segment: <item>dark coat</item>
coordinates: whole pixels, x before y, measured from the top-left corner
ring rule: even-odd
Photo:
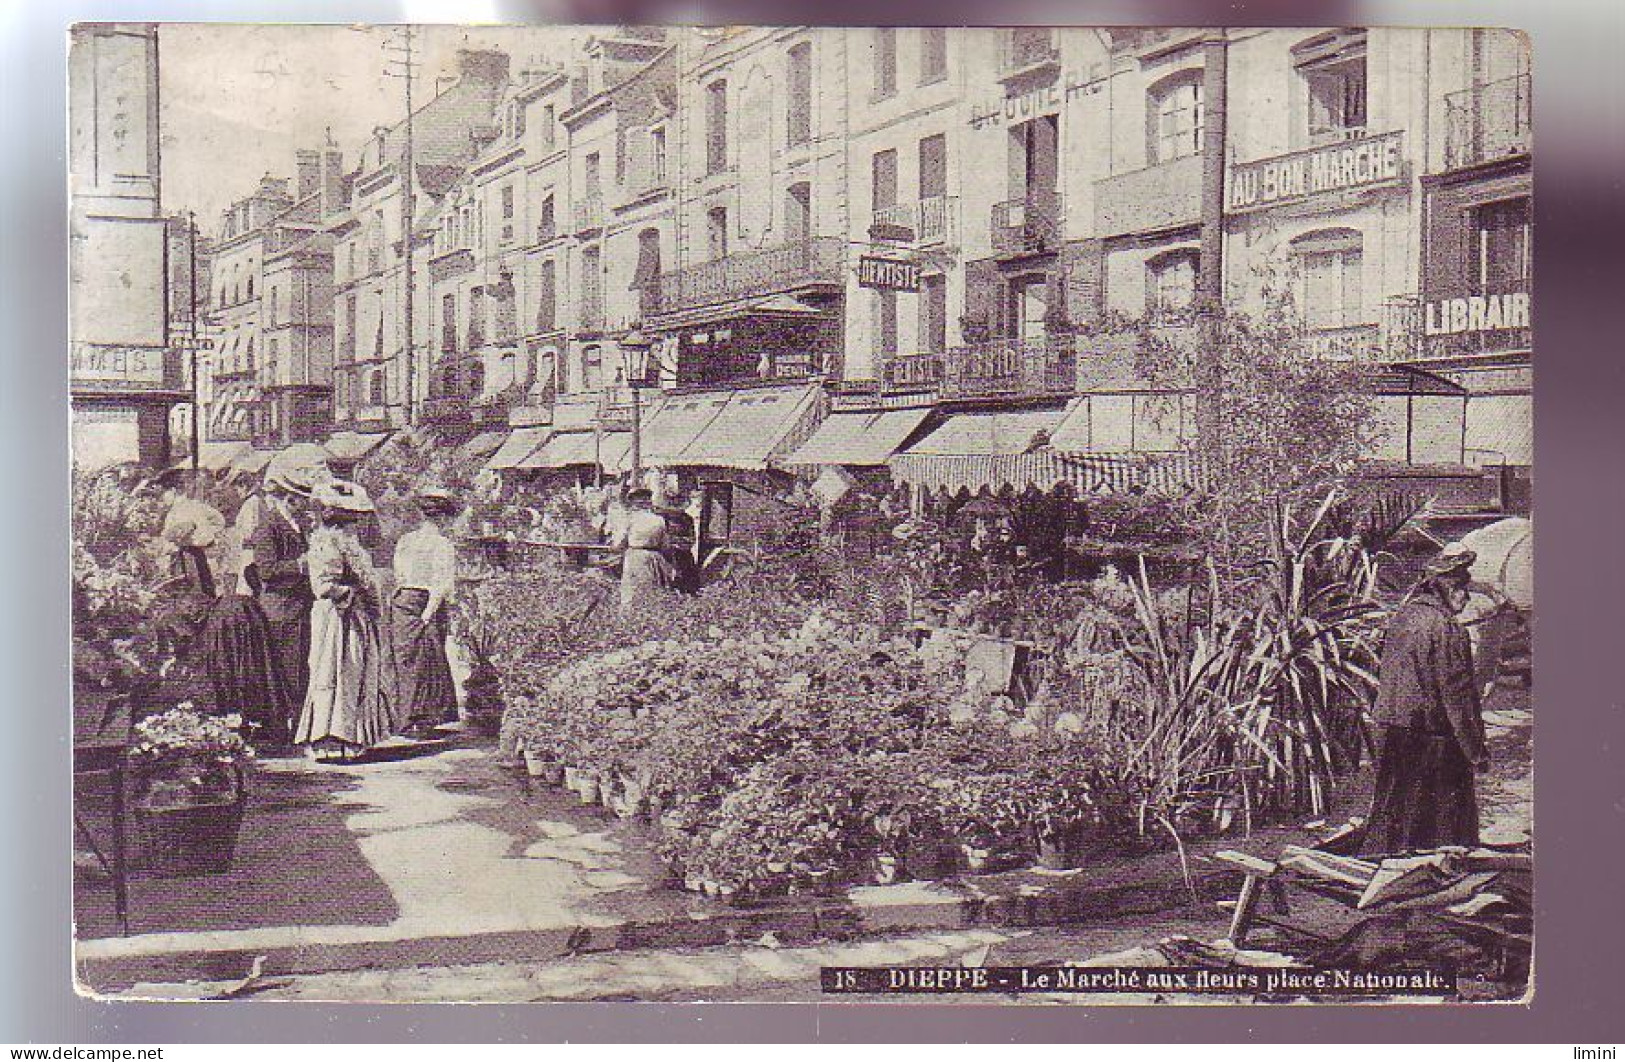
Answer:
[[[1419,591],[1394,615],[1385,633],[1380,668],[1380,687],[1373,711],[1374,721],[1383,727],[1400,727],[1455,739],[1463,755],[1472,763],[1484,758],[1486,747],[1478,687],[1475,680],[1470,639],[1465,629],[1454,619],[1446,603],[1433,591]]]

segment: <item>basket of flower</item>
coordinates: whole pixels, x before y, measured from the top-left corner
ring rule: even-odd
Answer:
[[[130,861],[132,869],[158,876],[185,876],[226,872],[231,867],[247,799],[245,767],[253,753],[238,731],[241,721],[235,716],[211,717],[198,712],[189,702],[138,722],[130,752],[133,787],[133,831]]]

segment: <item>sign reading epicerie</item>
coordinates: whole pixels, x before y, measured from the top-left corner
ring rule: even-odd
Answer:
[[[1374,186],[1400,180],[1403,176],[1402,133],[1397,131],[1232,167],[1228,184],[1230,210],[1253,209],[1327,193]]]

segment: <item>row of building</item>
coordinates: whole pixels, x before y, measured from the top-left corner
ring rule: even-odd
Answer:
[[[1179,396],[1103,365],[1089,326],[1120,316],[1182,322],[1201,305],[1262,312],[1285,294],[1317,354],[1367,353],[1395,366],[1393,430],[1380,455],[1405,464],[1490,468],[1519,494],[1532,467],[1531,108],[1528,41],[1509,30],[1384,28],[1314,30],[751,28],[616,31],[595,37],[562,63],[515,70],[502,52],[463,52],[456,82],[430,99],[405,123],[345,151],[330,143],[299,153],[293,181],[266,178],[209,237],[204,315],[213,341],[200,384],[204,439],[269,447],[339,434],[375,439],[410,422],[485,439],[497,468],[761,467],[877,463],[936,487],[976,487],[1000,459],[1023,456],[1037,431],[1071,438],[1078,453],[1169,452],[1186,436]]]

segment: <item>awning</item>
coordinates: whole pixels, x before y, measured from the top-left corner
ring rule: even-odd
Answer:
[[[630,450],[631,432],[604,432],[586,431],[556,434],[516,466],[521,469],[561,469],[575,467],[601,465],[608,472],[620,472]]]
[[[325,444],[325,448],[337,461],[350,462],[358,461],[374,450],[389,438],[390,432],[364,433],[345,431],[333,434]]]
[[[742,300],[655,316],[650,319],[650,326],[665,330],[709,325],[750,317],[793,320],[816,317],[825,311],[807,305],[788,295],[781,294],[767,297]]]
[[[584,400],[575,400],[561,399],[553,405],[551,423],[554,431],[565,432],[593,428],[597,422],[599,410],[599,401],[595,396]]]
[[[498,449],[506,438],[507,433],[499,431],[486,431],[478,434],[460,444],[456,449],[457,454],[465,460],[486,457]]]
[[[999,495],[1020,494],[1032,490],[1048,493],[1065,484],[1075,496],[1104,495],[1151,495],[1181,497],[1203,488],[1208,479],[1204,463],[1194,455],[1185,452],[1165,455],[1094,454],[1088,455],[1063,454],[1048,449],[1020,454],[964,455],[899,454],[887,461],[895,480],[922,488],[931,494],[968,495],[987,493]]]
[[[520,462],[531,455],[547,441],[551,430],[547,427],[528,427],[516,429],[507,436],[488,459],[484,466],[487,470],[506,470],[520,467]]]
[[[199,464],[201,468],[217,471],[230,467],[235,460],[252,449],[251,443],[244,441],[231,442],[203,442],[199,449]]]
[[[737,391],[730,394],[726,405],[672,464],[684,466],[744,469],[765,469],[772,459],[797,446],[811,434],[819,416],[818,387],[803,387]]]
[[[730,396],[726,393],[706,393],[702,394],[667,396],[643,418],[641,425],[641,455],[645,465],[660,466],[676,463],[684,452],[716,418],[726,406]]]
[[[1048,443],[1051,435],[1067,417],[1064,409],[988,412],[966,412],[950,416],[925,437],[910,446],[908,453],[912,455],[972,456],[982,457],[1022,455]]]
[[[806,466],[829,465],[880,466],[897,452],[933,411],[929,407],[897,410],[834,413],[821,423],[808,441],[782,460],[781,464]]]

